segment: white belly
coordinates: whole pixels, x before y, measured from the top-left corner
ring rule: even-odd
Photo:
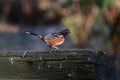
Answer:
[[[59,45],[63,43],[64,42],[64,38],[62,41],[55,44],[55,45]]]

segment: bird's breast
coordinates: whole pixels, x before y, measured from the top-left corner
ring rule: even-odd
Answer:
[[[45,39],[45,42],[49,45],[59,45],[63,43],[64,41],[64,36],[62,35],[56,38],[50,39]]]

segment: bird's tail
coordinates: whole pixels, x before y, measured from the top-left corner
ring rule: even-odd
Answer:
[[[43,35],[33,33],[33,32],[26,31],[25,33],[24,31],[25,34],[32,35],[36,36],[42,39],[43,39]]]

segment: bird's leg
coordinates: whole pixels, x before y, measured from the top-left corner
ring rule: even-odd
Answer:
[[[60,49],[59,48],[55,46],[51,46],[56,50]]]
[[[52,49],[51,50],[53,54],[53,57],[57,55],[57,54],[56,50],[57,52],[59,48],[53,45],[54,46],[51,46]]]
[[[51,49],[51,51],[55,51],[59,49],[59,48],[53,45],[49,45],[49,46]]]

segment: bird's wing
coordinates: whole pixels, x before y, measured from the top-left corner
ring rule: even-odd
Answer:
[[[55,39],[60,37],[61,35],[58,33],[51,33],[47,35],[43,38],[48,39]]]

